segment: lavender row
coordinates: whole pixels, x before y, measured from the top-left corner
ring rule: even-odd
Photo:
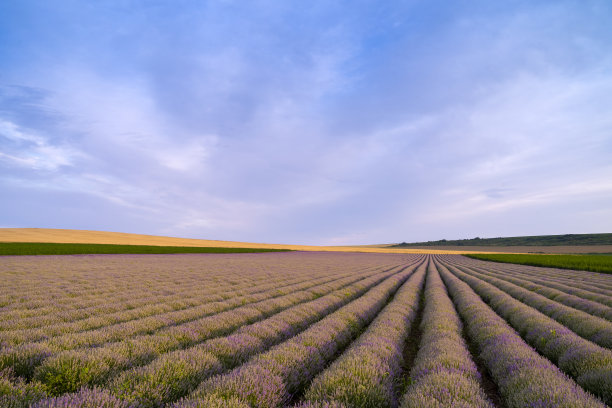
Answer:
[[[612,325],[609,321],[551,300],[544,296],[526,289],[507,281],[476,272],[472,270],[466,269],[462,276],[472,276],[471,282],[487,282],[502,291],[514,298],[557,321],[582,337],[595,343],[603,347],[612,348]]]
[[[99,345],[120,340],[144,333],[152,333],[158,330],[183,324],[250,303],[259,302],[263,300],[287,294],[297,290],[303,289],[329,281],[329,277],[320,277],[316,279],[308,279],[304,277],[297,279],[297,283],[284,282],[280,280],[275,283],[270,281],[241,290],[232,295],[244,294],[240,296],[222,296],[226,300],[218,301],[206,301],[206,298],[192,307],[144,317],[115,324],[96,329],[81,332],[61,334],[38,343],[33,343],[31,349],[49,350],[51,352],[55,352]],[[22,340],[18,336],[16,340]]]
[[[267,347],[274,342],[293,336],[299,330],[307,327],[311,320],[317,320],[337,308],[367,291],[372,285],[364,280],[353,285],[304,304],[289,308],[270,318],[241,328],[230,336],[210,340],[190,349],[165,354],[147,366],[126,371],[109,385],[110,390],[92,389],[84,389],[76,393],[47,399],[32,406],[37,408],[58,407],[132,407],[161,406],[165,403],[176,399],[193,389],[200,381],[215,372],[224,370],[240,362],[259,351],[256,347]],[[246,407],[246,405],[231,400],[216,401],[212,398],[205,400],[202,406],[211,407]]]
[[[46,359],[58,354],[64,349],[74,348],[99,344],[112,340],[119,340],[136,332],[146,332],[175,323],[185,323],[171,328],[180,331],[182,327],[206,318],[212,315],[233,309],[249,303],[257,303],[267,298],[272,298],[278,295],[274,290],[268,294],[264,293],[257,293],[221,302],[213,302],[190,309],[162,316],[154,317],[109,327],[104,329],[66,335],[54,338],[49,341],[38,343],[28,343],[0,350],[0,369],[4,367],[11,367],[21,376],[30,377],[34,368],[39,365]],[[316,283],[306,282],[299,287],[306,288],[316,285]],[[296,287],[288,289],[289,293]]]
[[[41,384],[37,382],[26,383],[23,379],[15,378],[10,370],[0,370],[0,407],[5,408],[27,408],[31,403],[46,397],[45,387]]]
[[[126,401],[121,400],[112,394],[107,390],[95,387],[92,389],[84,389],[78,393],[68,394],[61,396],[48,398],[37,402],[29,406],[29,408],[140,408],[140,407]],[[213,408],[249,408],[248,405],[236,399],[225,400],[216,398],[208,398],[203,400],[201,405],[197,405],[198,407]],[[22,405],[8,408],[27,408]]]
[[[147,366],[125,371],[108,386],[115,394],[125,400],[132,401],[143,407],[155,407],[174,401],[190,392],[200,383],[212,375],[235,367],[253,356],[297,334],[340,307],[362,295],[381,279],[372,278],[357,283],[349,287],[337,290],[314,300],[291,307],[262,321],[242,327],[227,337],[212,339],[189,349],[164,354]]]
[[[155,258],[156,265],[150,265],[151,260],[136,257],[139,265],[135,265],[126,258],[106,257],[103,264],[96,258],[73,258],[45,257],[25,260],[20,258],[14,265],[21,268],[14,270],[0,259],[1,271],[12,271],[5,281],[13,283],[12,287],[3,288],[4,299],[2,303],[7,302],[0,312],[10,311],[16,308],[34,309],[38,307],[46,307],[51,303],[68,306],[77,301],[84,306],[88,300],[99,300],[100,296],[123,296],[126,291],[125,282],[139,282],[138,289],[146,288],[148,283],[153,283],[150,294],[154,296],[157,288],[170,288],[181,285],[185,282],[202,280],[202,274],[197,271],[188,271],[176,264],[174,270],[181,273],[182,281],[176,282],[176,275],[172,273],[172,265],[166,260]],[[144,268],[152,268],[155,274],[148,273]],[[215,279],[214,274],[207,274],[206,278]],[[138,280],[143,278],[143,274],[148,278],[143,282]],[[225,272],[233,272],[226,267]],[[78,299],[72,296],[78,293]]]
[[[65,323],[50,324],[46,327],[21,330],[13,330],[0,332],[0,341],[7,344],[17,344],[31,341],[44,340],[56,336],[64,334],[68,334],[80,331],[92,330],[100,327],[113,325],[163,313],[179,312],[183,309],[187,309],[213,302],[222,302],[236,296],[252,294],[253,292],[252,288],[257,287],[264,291],[271,288],[270,280],[263,280],[263,282],[251,281],[245,283],[245,288],[240,288],[234,292],[230,291],[222,292],[218,289],[216,294],[203,294],[191,300],[187,293],[184,300],[178,304],[176,309],[163,310],[163,303],[154,305],[162,308],[158,314],[153,308],[152,313],[141,313],[142,308],[131,308],[101,317],[104,320],[110,320],[108,325],[100,325],[100,317],[94,315],[91,318]],[[156,298],[149,298],[144,308],[150,310],[151,304]],[[130,319],[131,315],[136,317]],[[180,307],[182,303],[185,307]]]
[[[438,269],[455,304],[466,325],[468,335],[478,348],[479,356],[487,367],[501,394],[508,408],[540,407],[555,408],[560,407],[605,408],[604,404],[581,388],[548,360],[540,355],[522,340],[520,336],[499,316],[465,283],[450,273],[444,266],[438,265]]]
[[[109,377],[129,368],[146,364],[163,354],[174,350],[191,346],[217,336],[227,335],[241,326],[261,320],[290,306],[310,300],[363,279],[363,277],[353,277],[299,291],[282,296],[243,306],[179,326],[172,327],[152,335],[142,336],[99,348],[67,351],[47,359],[35,370],[34,377],[49,386],[53,393],[73,392],[83,385],[100,384],[106,382]],[[382,278],[394,272],[383,272],[374,276]]]
[[[612,404],[612,352],[582,338],[564,326],[531,307],[526,305],[492,285],[479,279],[466,274],[451,266],[452,272],[464,281],[496,311],[499,315],[507,320],[525,339],[529,344],[557,365],[564,372],[572,377],[585,389],[600,397],[608,404]]]
[[[391,277],[364,295],[313,325],[309,329],[249,361],[244,365],[226,374],[214,377],[204,382],[191,396],[176,403],[174,407],[203,406],[205,399],[229,400],[233,398],[252,407],[274,408],[288,403],[292,395],[302,390],[308,382],[328,364],[376,315],[383,307],[387,301],[408,277],[411,273],[404,271]]]
[[[425,294],[425,304],[421,326],[422,333],[419,350],[410,373],[410,380],[401,404],[402,408],[438,407],[461,406],[479,408],[494,408],[492,403],[485,394],[481,386],[481,377],[473,360],[462,335],[463,326],[436,268],[432,263],[428,273]]]
[[[612,292],[608,296],[601,289],[593,288],[588,290],[582,289],[576,284],[566,284],[560,283],[552,278],[543,278],[539,276],[505,270],[491,267],[486,269],[479,266],[467,265],[462,265],[478,271],[487,273],[502,277],[510,277],[524,280],[547,287],[556,289],[564,293],[573,295],[585,299],[596,302],[609,307],[612,307]]]
[[[242,311],[248,306],[249,302],[256,304],[264,302],[266,298],[274,298],[275,292],[268,294],[262,293],[221,302],[216,302],[197,308],[195,318],[200,317],[193,321],[194,310],[186,311],[176,317],[175,323],[179,318],[187,322],[180,325],[173,326],[161,332],[162,336],[145,335],[130,341],[130,343],[110,345],[96,349],[97,353],[114,348],[118,348],[125,352],[125,347],[129,350],[135,346],[131,342],[142,343],[152,343],[151,347],[155,347],[155,340],[159,340],[159,348],[171,341],[172,333],[176,334],[174,344],[181,345],[181,338],[186,336],[189,331],[195,329],[203,322],[208,322],[215,319],[214,313],[230,313],[237,308]],[[21,376],[29,377],[33,374],[33,370],[47,359],[61,352],[57,345],[43,342],[25,344],[0,350],[0,367],[11,367]],[[71,337],[76,345],[87,345],[87,341],[99,344],[110,338],[118,338],[129,333],[130,326],[127,326],[126,331],[105,333],[102,329],[95,332],[100,333],[100,337],[92,336],[91,332],[76,334]],[[160,320],[160,324],[171,324],[170,319]],[[307,288],[317,285],[306,282],[303,288]],[[132,330],[143,330],[142,326],[136,327],[132,326]],[[86,354],[87,349],[76,354]],[[144,327],[144,330],[149,330],[154,327]]]
[[[127,290],[121,296],[125,298],[121,301],[102,294],[96,294],[96,302],[86,306],[81,303],[71,304],[69,308],[64,305],[53,304],[36,314],[28,317],[22,316],[9,316],[13,319],[1,323],[0,330],[12,330],[22,328],[32,329],[37,327],[74,322],[78,320],[113,313],[149,306],[152,298],[151,294],[136,288],[131,291]],[[246,288],[258,282],[269,282],[269,276],[258,276],[246,280],[239,286],[229,286],[211,282],[187,280],[183,286],[165,290],[164,294],[158,294],[153,297],[159,302],[168,303],[226,292],[237,292],[242,288]]]
[[[612,280],[608,280],[608,275],[593,272],[563,269],[556,269],[516,264],[492,262],[463,257],[459,259],[452,256],[442,255],[441,260],[446,261],[450,261],[457,265],[490,269],[503,272],[517,274],[552,281],[571,286],[579,287],[592,292],[599,292],[602,285],[608,288],[612,284]]]
[[[284,294],[307,282],[312,282],[312,278],[302,277],[289,279],[272,282],[268,279],[260,281],[247,281],[244,287],[239,288],[235,291],[228,291],[214,294],[202,295],[191,299],[186,295],[185,300],[167,305],[161,303],[142,308],[132,309],[100,317],[94,317],[72,323],[65,323],[37,329],[17,331],[0,332],[0,341],[8,346],[27,342],[45,340],[50,346],[62,349],[69,349],[89,345],[93,345],[128,337],[142,332],[155,330],[171,324],[178,324],[210,313],[211,305],[220,304],[228,305],[233,304],[239,305],[244,300],[253,299],[253,295],[263,293],[270,296],[275,291],[280,294]],[[338,278],[335,276],[326,276],[313,281],[314,285]],[[50,340],[56,336],[61,336],[56,339]]]
[[[189,279],[182,277],[180,284],[168,285],[177,278],[171,277],[159,283],[164,287],[156,293],[144,291],[139,286],[130,290],[113,288],[112,293],[121,293],[120,300],[108,295],[94,295],[96,302],[92,305],[86,307],[81,300],[85,295],[80,293],[78,302],[70,304],[71,308],[53,303],[50,307],[46,307],[29,317],[22,315],[16,315],[20,310],[13,310],[12,316],[8,316],[11,320],[3,322],[0,326],[0,330],[22,327],[32,328],[43,325],[48,326],[58,321],[74,321],[80,318],[90,318],[98,314],[104,314],[123,311],[149,305],[152,298],[156,299],[157,303],[183,301],[187,299],[227,292],[237,292],[230,295],[237,296],[239,291],[254,285],[258,282],[268,282],[279,278],[273,274],[267,273],[259,273],[252,276],[244,276],[244,270],[232,272],[240,278],[237,284],[230,285],[226,282],[218,282],[213,276],[205,279]],[[305,275],[314,275],[312,270],[306,269],[296,273],[292,273],[286,278],[303,279]],[[347,273],[346,269],[337,268],[324,274],[329,277],[338,274]],[[232,273],[226,273],[223,277],[227,280],[232,279]]]
[[[535,282],[498,273],[494,273],[483,270],[479,268],[475,268],[459,267],[466,272],[473,271],[489,277],[498,278],[543,296],[551,300],[565,305],[572,308],[580,310],[591,315],[597,316],[612,322],[612,308],[595,301],[590,300],[564,292],[548,286],[541,285]]]
[[[314,379],[305,394],[303,406],[314,403],[339,403],[352,407],[397,407],[397,394],[396,385],[401,381],[404,345],[410,334],[410,330],[417,313],[420,293],[422,289],[427,264],[423,263],[417,270],[401,287],[392,300],[380,313],[367,329],[333,364]]]
[[[245,277],[244,268],[233,270],[223,267],[223,276],[214,276],[220,272],[209,274],[208,270],[214,265],[206,265],[206,275],[196,274],[188,275],[182,274],[178,281],[175,274],[170,274],[162,279],[156,279],[153,285],[149,282],[139,282],[135,285],[126,285],[129,287],[115,287],[115,282],[104,282],[104,287],[110,284],[110,293],[101,293],[97,291],[93,294],[80,289],[76,298],[70,295],[57,296],[46,294],[52,298],[45,301],[45,307],[31,314],[33,321],[24,321],[28,327],[34,327],[35,319],[43,317],[60,310],[63,318],[67,313],[69,318],[71,314],[91,316],[93,312],[90,308],[110,303],[120,306],[125,302],[128,307],[133,308],[134,300],[140,298],[146,301],[153,298],[163,299],[169,296],[178,298],[182,295],[187,296],[192,290],[200,288],[209,291],[216,288],[216,292],[233,291],[249,286],[248,282],[277,279],[279,275],[272,272],[253,270],[253,266],[249,265],[249,273]],[[284,276],[297,278],[306,274],[314,275],[312,269],[302,268],[302,271],[283,273]],[[32,313],[31,308],[25,310],[13,310],[5,313],[10,318],[16,317],[23,319],[28,317],[24,314],[18,315],[14,313]],[[325,275],[332,275],[336,273],[347,273],[347,268],[335,268]],[[39,287],[34,289],[43,293],[48,292],[49,287],[43,290]],[[55,285],[63,288],[66,288],[65,282]],[[89,297],[93,298],[88,301],[82,300]],[[126,282],[126,279],[118,279],[118,281]],[[22,287],[19,292],[24,292]]]
[[[252,286],[246,295],[232,297],[221,302],[210,302],[191,308],[163,314],[143,319],[106,327],[99,330],[90,331],[77,334],[63,336],[49,340],[46,344],[54,348],[67,350],[98,345],[128,338],[144,333],[153,334],[157,332],[163,335],[177,330],[181,331],[191,325],[199,325],[200,320],[214,318],[214,315],[225,312],[232,313],[233,309],[251,304],[256,305],[271,299],[279,298],[322,285],[337,282],[341,285],[351,282],[360,277],[368,276],[376,272],[368,270],[364,272],[331,278],[325,276],[307,280],[301,279],[296,283],[284,285],[280,279],[257,286]]]
[[[138,408],[130,404],[115,397],[106,390],[95,387],[92,389],[84,389],[78,393],[65,395],[58,397],[53,397],[42,399],[30,405],[29,408]]]
[[[275,277],[293,275],[295,269],[299,274],[308,271],[317,274],[325,269],[330,273],[346,271],[362,266],[377,267],[389,261],[374,257],[362,258],[360,262],[346,258],[346,264],[336,261],[332,257],[318,256],[305,257],[294,254],[288,256],[261,254],[246,254],[242,256],[216,255],[175,256],[153,255],[126,256],[54,257],[20,258],[11,262],[0,258],[0,283],[13,282],[0,292],[0,296],[5,295],[13,300],[0,309],[0,313],[15,307],[25,307],[28,311],[36,307],[47,307],[51,304],[67,307],[78,304],[80,308],[86,307],[81,300],[91,296],[94,301],[102,299],[113,302],[129,298],[132,288],[151,297],[162,296],[169,291],[176,293],[187,283],[192,282],[193,286],[204,283],[208,286],[221,286],[230,289],[254,277]],[[300,258],[301,264],[296,264],[296,258]]]
[[[544,277],[540,274],[524,272],[522,271],[518,272],[508,268],[502,268],[493,264],[484,268],[481,263],[473,262],[468,262],[464,263],[452,262],[457,266],[463,266],[483,272],[491,273],[496,275],[505,276],[526,280],[547,287],[553,288],[565,293],[600,303],[612,308],[612,291],[606,291],[597,287],[579,284],[574,281],[570,282],[562,283],[563,281],[554,277]]]
[[[600,293],[608,296],[612,296],[612,279],[609,275],[593,272],[562,269],[555,269],[522,265],[489,262],[468,258],[458,259],[455,257],[452,263],[468,266],[477,266],[483,268],[498,270],[504,273],[510,272],[525,275],[530,278],[538,278],[580,288],[593,293]],[[451,256],[441,257],[448,260]]]

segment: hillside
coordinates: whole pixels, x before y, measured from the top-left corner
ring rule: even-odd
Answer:
[[[480,247],[485,246],[496,247],[519,246],[571,246],[612,245],[612,233],[602,233],[600,234],[576,234],[554,235],[530,236],[486,238],[479,238],[456,240],[444,240],[408,243],[404,242],[390,247],[394,248],[416,247],[431,246],[461,246]]]
[[[59,243],[102,244],[125,245],[179,246],[183,247],[250,248],[285,249],[301,251],[352,252],[387,253],[467,253],[472,251],[466,250],[431,249],[404,248],[345,246],[325,246],[278,244],[243,242],[168,237],[114,232],[61,229],[29,228],[0,228],[0,243],[17,242]]]

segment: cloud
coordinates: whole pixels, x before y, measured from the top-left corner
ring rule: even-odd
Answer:
[[[98,224],[120,231],[128,224],[138,232],[237,240],[313,243],[362,243],[399,241],[524,233],[520,228],[548,232],[558,227],[562,214],[577,214],[565,228],[598,224],[609,191],[612,118],[612,58],[608,18],[612,13],[606,2],[594,0],[585,5],[570,1],[448,4],[415,1],[384,4],[368,1],[349,3],[313,2],[306,7],[264,1],[247,4],[228,2],[139,5],[115,1],[86,8],[61,6],[43,10],[26,2],[12,5],[12,12],[31,32],[22,31],[4,17],[7,45],[0,53],[3,86],[0,99],[0,184],[11,191],[13,206],[6,216],[27,221],[33,210],[17,204],[48,195],[59,214],[63,201],[83,200],[82,213],[92,212]],[[91,228],[84,215],[81,228]]]
[[[3,142],[0,152],[0,159],[10,166],[40,171],[56,171],[63,167],[72,166],[76,158],[82,156],[82,153],[66,145],[53,145],[47,138],[20,128],[20,127],[9,121],[0,119],[0,137]]]

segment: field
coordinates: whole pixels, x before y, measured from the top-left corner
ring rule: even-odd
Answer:
[[[410,253],[470,253],[469,249],[462,248],[458,250],[440,249],[441,250],[405,248],[391,248],[387,245],[375,246],[324,246],[279,244],[244,242],[197,239],[181,238],[113,232],[80,230],[33,228],[0,228],[0,243],[68,243],[126,245],[165,246],[198,247],[217,248],[242,248],[277,249],[303,251],[389,253],[405,254]]]
[[[450,254],[399,254],[312,252],[281,252],[273,253],[148,255],[0,256],[0,407],[293,407],[300,408],[385,407],[611,407],[612,403],[612,275],[487,262]]]
[[[86,254],[165,254],[188,253],[243,253],[288,251],[284,249],[256,248],[245,248],[233,247],[229,248],[221,247],[198,247],[138,245],[96,244],[70,243],[47,243],[25,242],[0,242],[0,255],[63,255]]]
[[[478,238],[455,240],[446,240],[446,239],[435,241],[408,243],[404,242],[395,246],[399,247],[422,246],[490,246],[496,247],[521,246],[585,246],[612,245],[612,233],[602,233],[598,234],[575,234],[553,235],[528,236],[510,237],[486,238]]]
[[[608,255],[553,255],[511,254],[469,254],[468,256],[475,259],[506,263],[511,263],[535,266],[568,269],[573,269],[607,273],[612,273],[612,256]]]

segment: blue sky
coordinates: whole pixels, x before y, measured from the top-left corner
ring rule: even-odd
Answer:
[[[316,244],[361,244],[440,239],[570,233],[612,232],[612,3],[607,0],[503,1],[255,1],[10,0],[0,3],[0,226],[90,229],[227,240]]]

